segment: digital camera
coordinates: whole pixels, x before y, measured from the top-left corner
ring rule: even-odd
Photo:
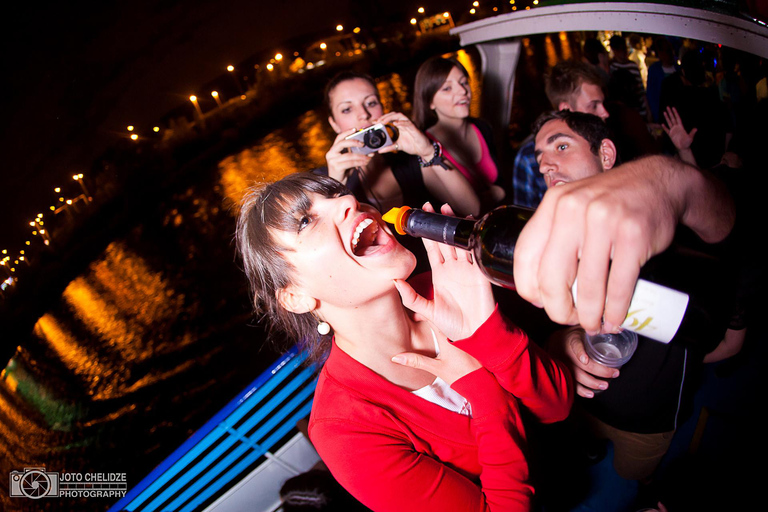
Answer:
[[[385,147],[393,145],[398,137],[399,133],[396,127],[391,124],[383,124],[379,123],[366,128],[362,129],[345,138],[348,140],[353,139],[363,142],[364,147],[354,147],[349,150],[356,153],[367,154],[375,152]]]
[[[9,493],[10,497],[26,497],[34,499],[59,496],[59,472],[48,472],[43,468],[31,467],[33,468],[26,468],[22,471],[10,471],[10,488]]]

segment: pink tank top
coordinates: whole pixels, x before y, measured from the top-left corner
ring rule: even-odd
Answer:
[[[498,176],[498,170],[491,156],[487,143],[478,128],[473,123],[472,126],[478,138],[481,148],[481,156],[479,161],[474,164],[474,169],[470,169],[459,163],[444,147],[443,154],[462,174],[475,189],[482,189],[495,182]],[[437,141],[437,139],[429,133],[427,133],[430,139]]]

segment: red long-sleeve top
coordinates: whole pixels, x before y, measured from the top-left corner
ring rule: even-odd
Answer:
[[[391,383],[345,353],[334,344],[318,380],[309,427],[310,437],[321,457],[337,480],[360,501],[374,511],[441,510],[479,511],[484,510],[529,510],[533,491],[528,481],[528,467],[524,456],[525,434],[520,415],[521,408],[527,409],[541,422],[549,423],[566,419],[573,401],[573,387],[570,375],[562,364],[551,359],[520,330],[503,317],[497,309],[470,338],[454,342],[456,346],[474,356],[484,366],[455,382],[451,387],[471,403],[472,417],[462,415],[425,400]]]

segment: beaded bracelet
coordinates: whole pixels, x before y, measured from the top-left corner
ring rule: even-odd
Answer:
[[[436,141],[432,141],[432,145],[434,149],[434,154],[431,160],[427,162],[422,159],[421,156],[417,156],[418,161],[419,165],[423,168],[437,165],[445,169],[448,169],[447,165],[443,162],[442,155],[442,147],[440,143]]]

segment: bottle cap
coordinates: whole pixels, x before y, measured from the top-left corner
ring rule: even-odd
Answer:
[[[397,233],[401,235],[405,235],[406,233],[404,229],[404,217],[407,211],[411,209],[411,208],[407,206],[399,207],[391,209],[382,216],[382,219],[386,222],[393,225]]]

